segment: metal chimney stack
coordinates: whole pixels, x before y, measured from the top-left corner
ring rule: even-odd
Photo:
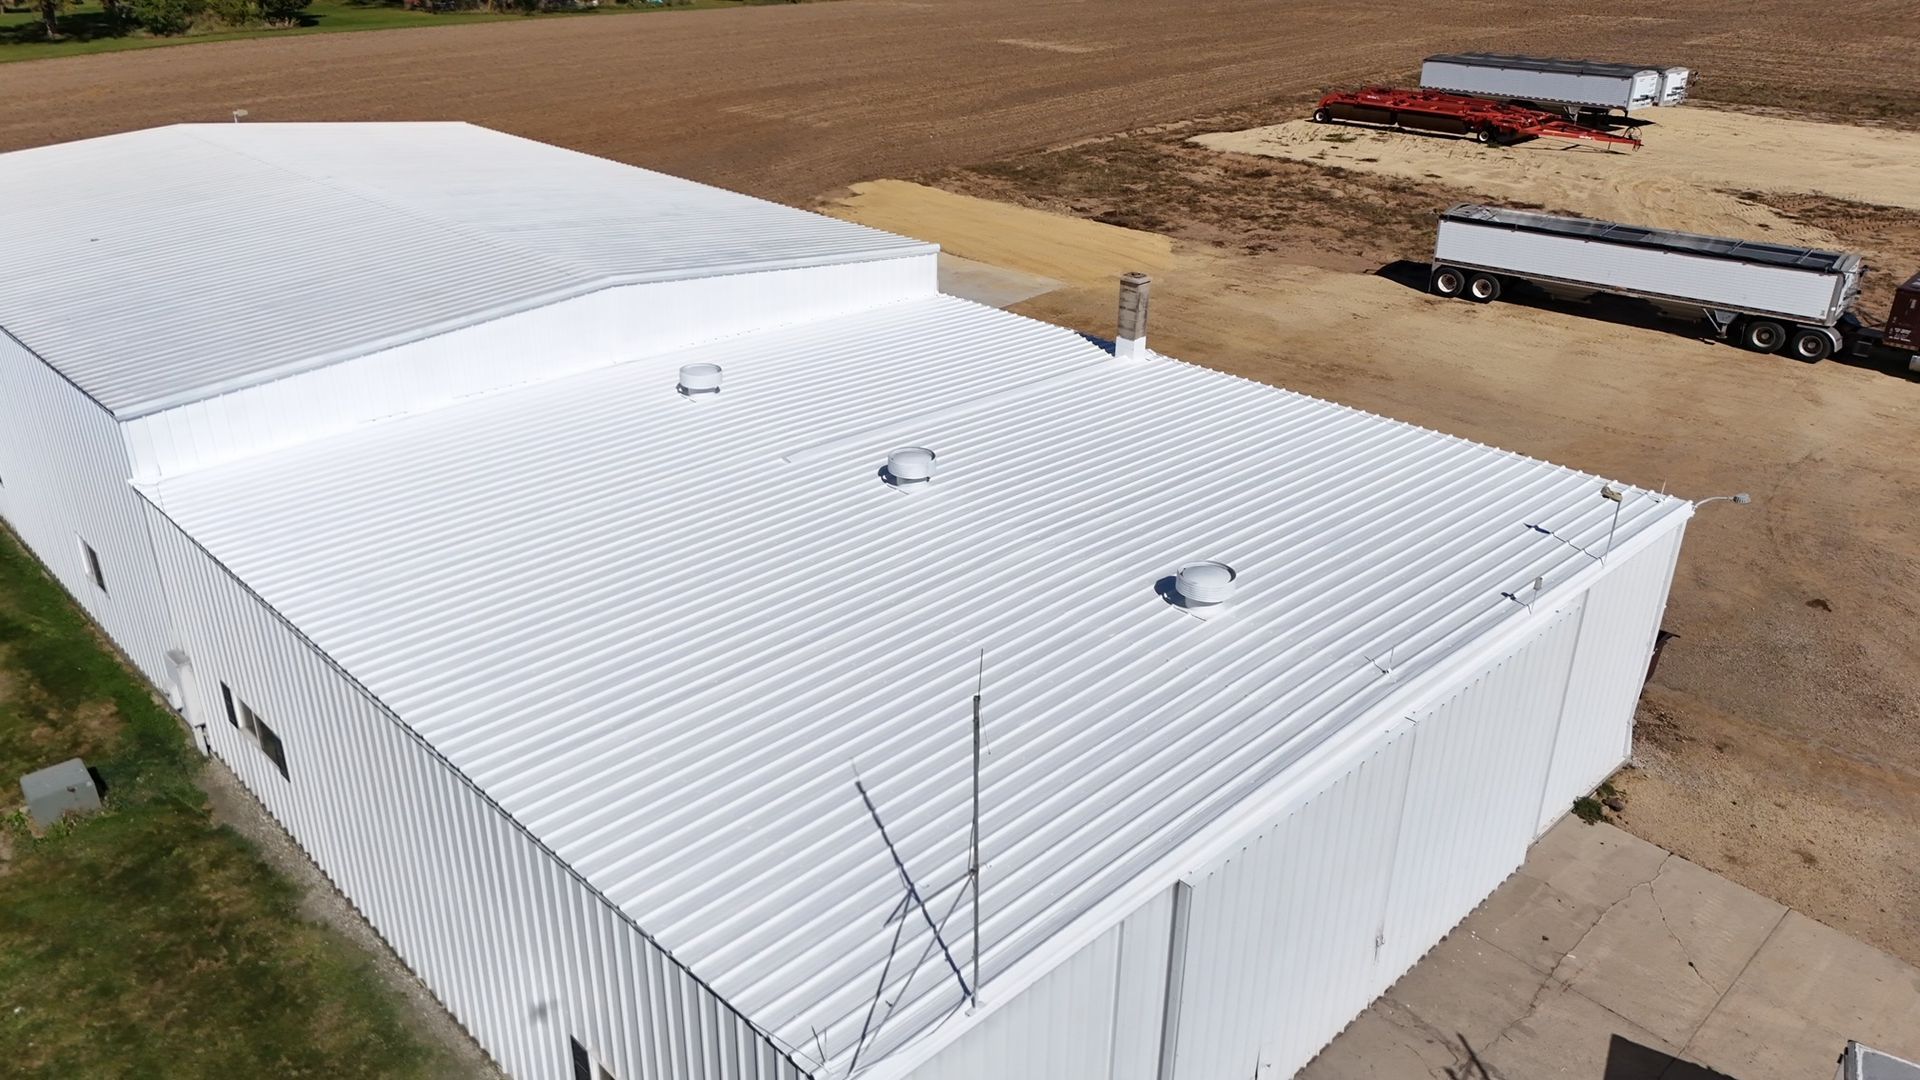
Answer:
[[[1151,278],[1144,273],[1130,272],[1121,277],[1117,333],[1115,341],[1115,356],[1120,359],[1143,359],[1147,355],[1146,336]]]

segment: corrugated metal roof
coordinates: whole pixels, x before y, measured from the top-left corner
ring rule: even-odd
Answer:
[[[746,338],[531,387],[163,482],[152,494],[170,516],[735,1006],[806,1055],[820,1040],[844,1067],[887,955],[900,883],[851,782],[857,764],[937,916],[955,903],[968,852],[970,703],[984,653],[985,969],[990,980],[1292,764],[1321,733],[1361,719],[1385,694],[1524,611],[1512,597],[1590,567],[1616,507],[1581,473],[1171,360],[1117,361],[1068,331],[944,297]],[[1228,613],[1205,622],[1167,604],[1157,589],[1185,562],[1223,559],[1240,573]],[[936,953],[899,997],[901,1012],[866,1061],[960,998]],[[939,454],[931,489],[902,493],[879,479],[888,449],[911,443]],[[1619,523],[1622,542],[1691,511],[1686,502],[1629,489]],[[721,363],[725,392],[692,402],[673,392],[680,363]],[[929,938],[907,920],[896,981]],[[965,909],[948,928],[956,950],[968,951]]]
[[[180,125],[0,155],[0,185],[33,210],[0,218],[0,324],[102,404],[121,415],[134,415],[613,284],[892,256],[931,250],[931,245],[721,190],[460,123]]]

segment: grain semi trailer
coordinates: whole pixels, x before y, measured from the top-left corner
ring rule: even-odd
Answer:
[[[1570,113],[1626,113],[1683,100],[1690,74],[1686,69],[1662,69],[1628,64],[1481,53],[1435,55],[1422,62],[1421,87],[1511,103],[1559,108]]]
[[[1687,98],[1692,75],[1691,69],[1684,67],[1671,67],[1662,70],[1661,77],[1659,106],[1671,107],[1683,104]]]
[[[1920,334],[1920,275],[1899,291],[1884,330],[1866,328],[1853,312],[1865,267],[1857,254],[1752,242],[1464,203],[1440,215],[1429,287],[1438,295],[1489,303],[1518,281],[1535,285],[1555,295],[1578,299],[1604,294],[1640,299],[1670,314],[1706,320],[1718,336],[1758,352],[1787,354],[1812,363],[1844,350],[1860,353],[1878,344],[1912,355]]]

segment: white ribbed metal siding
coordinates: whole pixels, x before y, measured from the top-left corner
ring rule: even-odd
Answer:
[[[1844,274],[1753,263],[1608,242],[1519,230],[1493,223],[1482,224],[1449,218],[1441,220],[1436,239],[1434,262],[1486,268],[1509,273],[1695,303],[1704,306],[1765,313],[1808,322],[1829,324],[1843,312],[1848,278]]]
[[[1189,877],[1193,887],[1173,1075],[1181,1080],[1240,1080],[1255,1076],[1285,1076],[1307,1060],[1392,980],[1377,964],[1374,945],[1387,896],[1397,827],[1412,754],[1412,738],[1403,730],[1378,741],[1358,763],[1253,836],[1223,863]]]
[[[0,513],[85,610],[156,686],[168,687],[166,607],[149,546],[142,501],[128,485],[126,452],[111,416],[11,337],[0,331]],[[104,595],[91,581],[79,544],[81,537],[98,552],[107,586]]]
[[[1163,893],[1074,955],[912,1073],[910,1080],[1153,1080],[1157,1070],[1172,913],[1171,893]]]
[[[765,329],[814,322],[937,294],[937,256],[931,254],[613,287],[126,421],[125,431],[137,477],[152,479],[304,442],[375,419],[427,410],[463,398]]]
[[[1386,911],[1380,927],[1377,994],[1407,969],[1520,865],[1533,838],[1558,719],[1575,659],[1584,597],[1575,597],[1547,626],[1462,689],[1416,715],[1412,736],[1413,759],[1394,849],[1394,868]]]
[[[1569,811],[1571,799],[1593,789],[1631,754],[1632,716],[1655,641],[1685,530],[1678,528],[1595,584],[1587,596],[1578,648],[1554,744],[1553,758],[1537,823],[1536,836]],[[1650,605],[1655,617],[1646,617]]]
[[[1565,813],[1572,800],[1624,760],[1639,679],[1663,606],[1682,529],[1675,527],[1551,612],[1544,624],[1458,689],[1382,732],[1346,772],[1303,793],[1303,798],[1213,868],[1188,876],[1192,885],[1173,1076],[1181,1080],[1224,1080],[1293,1074],[1519,866],[1542,818],[1548,823]],[[1570,721],[1580,729],[1571,770],[1560,764],[1569,744],[1555,735]]]
[[[516,1077],[569,1079],[568,1037],[577,1037],[621,1080],[799,1080],[804,1072],[676,963],[158,513],[151,513],[156,551],[198,679],[197,715],[207,717],[210,745],[493,1058]],[[221,683],[268,721],[284,742],[291,780],[283,779],[250,738],[225,722]]]

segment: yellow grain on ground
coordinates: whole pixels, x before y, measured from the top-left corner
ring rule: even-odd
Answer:
[[[1151,272],[1172,267],[1176,261],[1169,237],[998,203],[897,180],[880,180],[853,185],[851,194],[825,207],[825,212],[843,219],[941,244],[945,251],[962,257],[1065,282],[1110,283],[1117,275],[1130,271]]]

